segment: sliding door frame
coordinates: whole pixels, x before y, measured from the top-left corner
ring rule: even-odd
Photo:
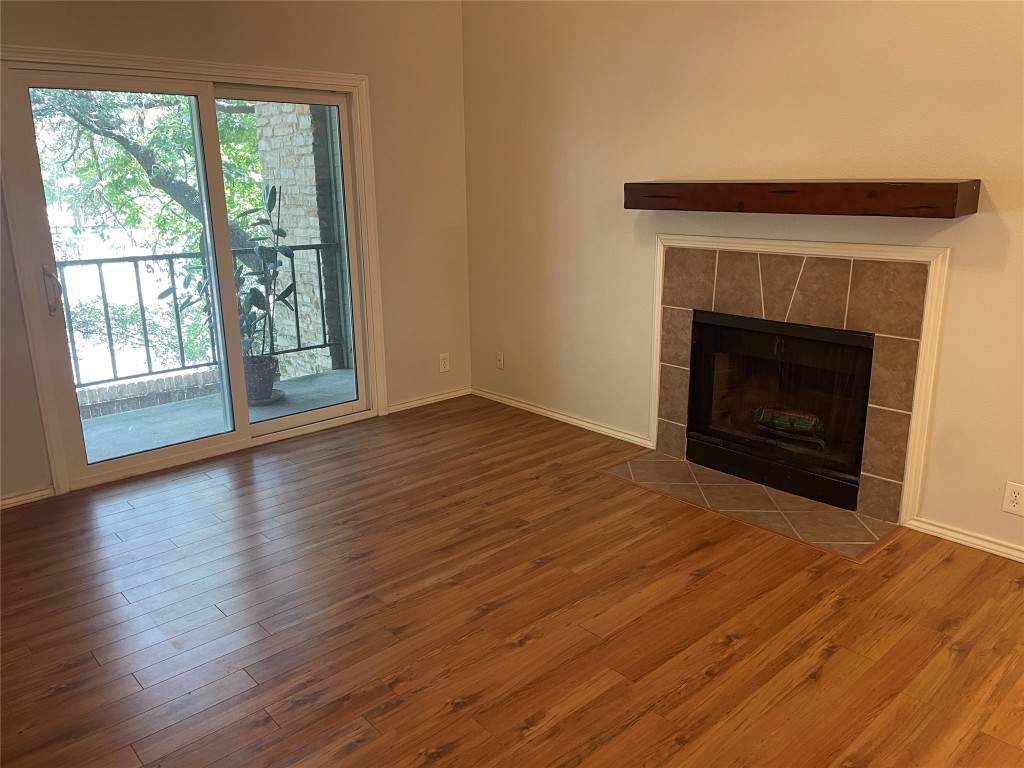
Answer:
[[[156,458],[140,454],[125,466],[106,468],[98,464],[85,475],[70,470],[69,459],[76,451],[66,449],[68,428],[61,407],[68,395],[57,386],[61,372],[53,369],[48,355],[42,354],[49,333],[41,313],[45,313],[44,286],[40,268],[46,261],[30,251],[34,238],[18,234],[29,228],[16,225],[19,217],[47,217],[35,195],[18,201],[4,178],[4,197],[10,221],[15,262],[43,422],[54,492],[59,493],[187,463],[388,413],[375,196],[369,105],[369,84],[366,76],[253,66],[6,45],[0,49],[4,77],[20,80],[29,73],[92,75],[112,81],[146,77],[165,85],[177,80],[193,88],[198,82],[208,89],[202,98],[213,100],[213,93],[222,89],[275,88],[286,98],[289,91],[346,100],[348,125],[340,126],[350,137],[352,191],[346,190],[352,269],[360,271],[364,316],[353,321],[364,324],[367,410],[291,427],[286,422],[273,431],[238,420],[244,409],[244,384],[239,386],[239,376],[231,376],[236,431],[202,440],[194,445],[185,444],[162,449]],[[224,322],[228,354],[241,349],[238,329]],[[206,155],[218,148],[209,142],[217,127],[201,123]],[[212,199],[223,195],[217,160],[217,175],[208,179]],[[220,226],[218,210],[223,211],[223,200],[211,200],[215,231]],[[222,303],[232,287],[229,275],[221,275]],[[226,233],[214,237],[219,249]]]
[[[347,170],[353,166],[351,105],[347,96],[323,91],[306,91],[293,89],[227,86],[215,84],[213,96],[217,99],[286,103],[307,103],[333,107],[338,111],[338,147],[343,178],[341,182],[349,288],[351,299],[356,367],[357,398],[352,401],[328,405],[260,421],[250,421],[249,430],[253,438],[303,426],[316,418],[316,414],[329,410],[338,416],[367,411],[368,400],[368,378],[363,361],[367,360],[366,333],[360,318],[365,317],[361,246],[356,217],[349,214],[355,211],[356,199],[350,184]]]

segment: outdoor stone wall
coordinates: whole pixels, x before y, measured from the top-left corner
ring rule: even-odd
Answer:
[[[221,390],[221,369],[202,370],[149,379],[143,379],[82,388],[77,391],[81,418],[85,419],[142,409],[157,405],[218,394]]]
[[[310,105],[257,102],[255,110],[259,151],[264,183],[282,187],[282,197],[280,225],[288,234],[283,243],[293,247],[321,243],[321,232],[317,198],[317,185],[313,129]],[[293,304],[298,312],[302,344],[323,343],[323,328],[320,307],[320,281],[315,250],[297,251],[295,259],[296,287]],[[290,378],[333,370],[331,355],[327,348],[279,355],[281,377]],[[295,325],[295,314],[282,304],[275,310],[275,346],[282,348],[296,347],[298,342]],[[291,278],[290,264],[285,258],[279,289],[286,287]]]

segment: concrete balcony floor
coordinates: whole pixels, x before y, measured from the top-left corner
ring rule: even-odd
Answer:
[[[86,419],[82,423],[89,464],[194,440],[227,432],[230,421],[225,415],[225,402],[219,394]],[[355,370],[332,371],[277,381],[273,387],[285,393],[285,397],[270,405],[250,407],[250,421],[254,423],[356,400]]]

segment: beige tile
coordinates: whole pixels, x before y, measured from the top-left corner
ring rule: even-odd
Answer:
[[[733,476],[725,473],[690,462],[690,466],[698,483],[725,484],[733,484],[746,485],[753,484],[751,481]],[[772,508],[771,505],[767,508]]]
[[[848,512],[827,504],[800,496],[788,493],[772,488],[766,486],[766,490],[780,510],[785,511],[821,511]]]
[[[644,461],[632,460],[630,464],[634,480],[643,483],[683,483],[692,484],[696,482],[688,464],[684,461]]]
[[[658,413],[659,418],[680,424],[687,424],[688,402],[688,392],[689,372],[684,369],[661,364]]]
[[[737,519],[791,537],[796,537],[796,533],[781,512],[754,510],[734,510],[724,514]]]
[[[805,257],[790,254],[759,254],[765,319],[785,321],[804,258]]]
[[[707,506],[705,500],[700,488],[697,484],[676,484],[654,483],[644,483],[644,487],[659,491],[679,499],[703,507]]]
[[[802,539],[811,543],[826,542],[832,543],[845,542],[875,542],[875,537],[860,521],[855,513],[847,511],[837,512],[814,511],[816,512],[785,512],[785,516]]]
[[[715,270],[716,252],[711,250],[676,248],[666,248],[662,304],[682,308],[711,310],[712,305]]]
[[[874,475],[892,480],[902,481],[904,476],[911,415],[869,406],[866,425],[862,465],[862,471]]]
[[[820,257],[808,257],[799,280],[788,317],[789,322],[843,329],[846,313],[847,296],[850,279],[851,260]]]
[[[661,343],[661,362],[689,368],[690,363],[692,324],[693,311],[689,309],[679,309],[672,307],[663,307],[662,312]]]
[[[860,520],[879,540],[899,529],[897,524],[877,520],[864,515],[859,515]]]
[[[869,398],[871,404],[908,411],[912,410],[919,344],[917,341],[883,336],[875,336]]]
[[[927,265],[919,263],[865,260],[854,260],[846,328],[920,339],[927,278]]]
[[[899,520],[902,492],[902,483],[883,480],[868,476],[862,475],[860,479],[860,486],[858,500],[858,513],[865,518],[871,518],[896,524]]]
[[[662,454],[677,458],[683,458],[685,454],[685,426],[683,426],[659,419],[658,423],[657,446],[657,451]]]
[[[870,549],[876,544],[866,542],[864,543],[831,543],[827,545],[820,545],[825,548],[852,559],[858,560]]]
[[[757,484],[737,485],[718,485],[701,483],[701,489],[712,509],[725,511],[738,510],[772,510],[775,505],[763,487]]]
[[[610,468],[606,471],[616,476],[631,480],[632,478],[628,462],[624,463]]]
[[[637,457],[632,461],[679,461],[679,458],[660,453],[656,451],[650,451]]]
[[[759,318],[763,317],[758,259],[757,253],[726,251],[720,251],[715,286],[714,310],[718,312]]]

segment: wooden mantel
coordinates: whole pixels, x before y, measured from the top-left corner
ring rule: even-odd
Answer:
[[[981,183],[979,179],[948,180],[925,179],[921,180],[801,180],[757,181],[673,181],[627,182],[624,186],[624,205],[625,209],[858,216],[878,216],[953,219],[977,212]]]

